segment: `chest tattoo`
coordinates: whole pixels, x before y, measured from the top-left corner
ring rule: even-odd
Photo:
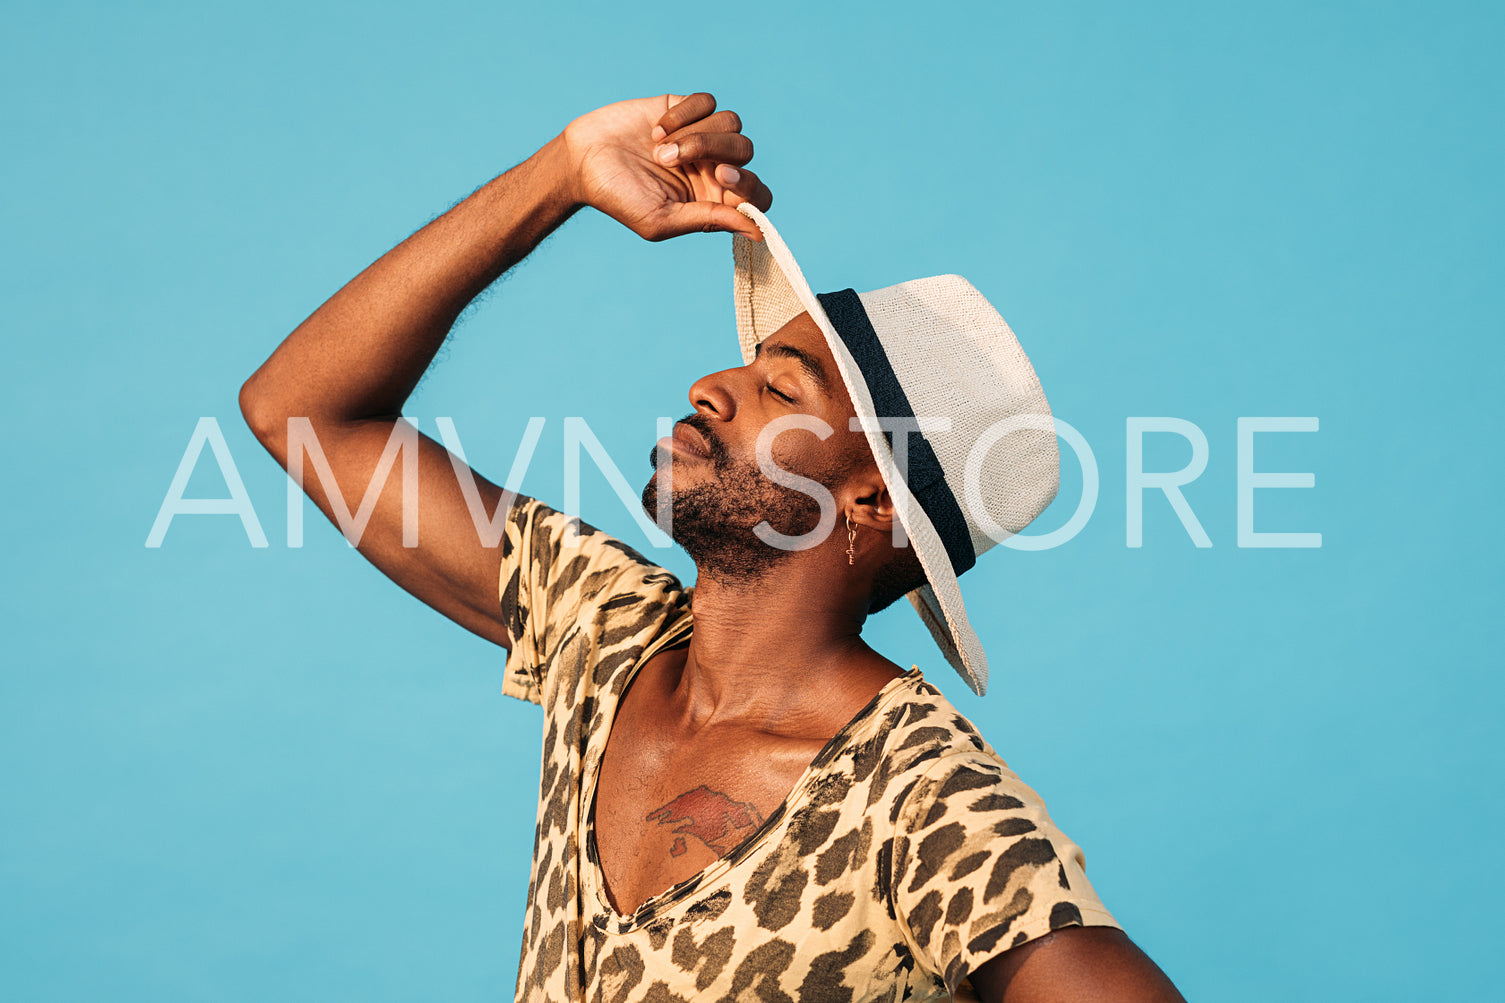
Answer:
[[[685,835],[693,836],[711,850],[719,859],[727,854],[763,823],[764,819],[752,803],[735,801],[723,793],[702,785],[679,796],[646,816],[646,820],[673,826],[676,837],[670,849],[671,855],[676,857],[686,852]]]

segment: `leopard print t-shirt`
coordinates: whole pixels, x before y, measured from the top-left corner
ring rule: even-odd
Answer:
[[[590,811],[605,745],[618,704],[638,667],[657,651],[689,642],[691,590],[624,544],[534,500],[518,497],[502,545],[501,603],[514,643],[507,661],[504,692],[542,705],[546,713],[537,827],[516,997],[520,1001],[608,1001],[622,1003],[748,999],[790,1001],[928,1000],[970,996],[969,971],[1002,951],[1065,926],[1116,925],[1084,875],[1082,852],[1052,823],[1041,801],[917,669],[891,682],[815,757],[779,809],[706,870],[650,898],[629,916],[618,915],[607,899],[595,850]]]

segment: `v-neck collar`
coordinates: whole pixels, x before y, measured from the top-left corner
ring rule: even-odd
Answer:
[[[610,933],[625,933],[640,928],[680,902],[706,883],[717,880],[743,859],[774,829],[782,823],[813,781],[825,770],[838,750],[899,688],[924,679],[918,666],[886,683],[860,711],[828,740],[803,771],[777,809],[733,849],[697,873],[645,899],[630,915],[623,915],[610,903],[595,834],[595,818],[600,770],[618,711],[642,666],[673,643],[692,632],[693,616],[687,616],[646,648],[631,669],[619,691],[601,706],[602,718],[598,727],[605,737],[598,746],[589,743],[581,799],[584,835],[581,846],[584,858],[580,868],[586,907],[591,908],[593,924]]]

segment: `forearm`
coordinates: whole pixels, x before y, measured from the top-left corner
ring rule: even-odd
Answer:
[[[257,436],[277,454],[288,416],[308,417],[317,424],[332,425],[396,416],[439,349],[458,315],[478,294],[519,261],[578,208],[563,143],[557,138],[517,167],[496,178],[380,258],[352,280],[302,323],[242,387],[241,406]]]
[[[395,248],[347,284],[298,327],[242,387],[241,408],[256,437],[370,561],[405,589],[451,619],[505,647],[512,641],[498,601],[499,528],[511,504],[501,487],[469,469],[440,443],[400,425],[401,409],[463,309],[583,204],[601,211],[645,238],[656,240],[701,230],[734,230],[756,239],[756,225],[733,206],[747,200],[766,210],[772,194],[745,165],[753,153],[734,112],[717,113],[710,94],[678,98],[668,95],[618,102],[580,116],[534,156],[482,188]],[[291,418],[308,418],[314,435],[296,423]],[[289,424],[298,435],[290,448]]]

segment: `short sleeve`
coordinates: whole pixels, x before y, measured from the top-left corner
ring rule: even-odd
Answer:
[[[1039,796],[997,758],[981,751],[955,754],[936,760],[905,796],[899,811],[891,884],[895,913],[919,965],[941,978],[953,995],[961,981],[977,967],[1006,950],[1061,928],[1073,926],[1118,926],[1087,880],[1082,851],[1055,826]]]
[[[503,684],[504,694],[547,706],[555,680],[551,671],[564,642],[584,630],[605,631],[610,624],[629,631],[633,625],[647,629],[675,608],[683,592],[676,577],[610,535],[531,498],[519,495],[512,506],[501,545],[502,556],[499,583],[500,607],[512,641]]]

